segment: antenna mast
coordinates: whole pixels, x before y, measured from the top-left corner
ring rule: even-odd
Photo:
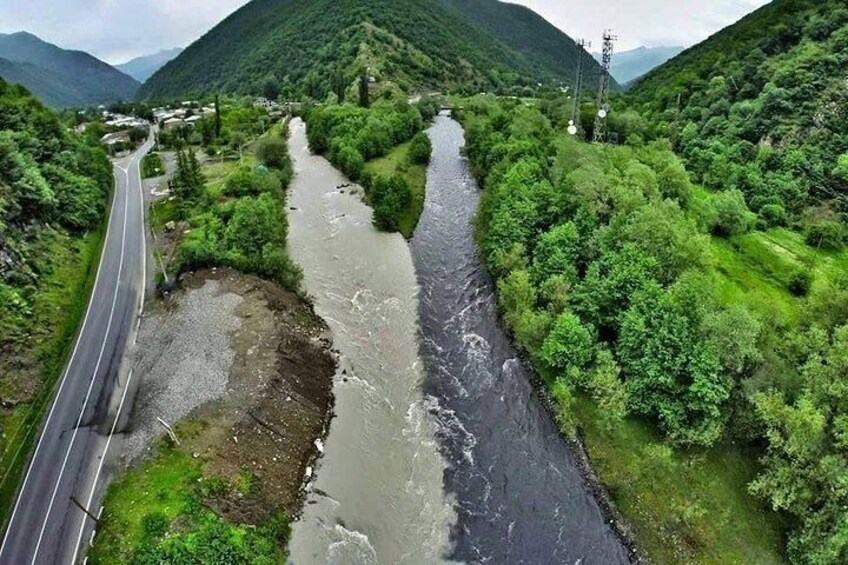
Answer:
[[[596,143],[604,143],[607,131],[607,119],[609,112],[610,67],[613,53],[613,43],[619,38],[612,34],[612,30],[605,30],[603,37],[602,66],[601,72],[599,78],[599,85],[597,103],[598,112],[595,119],[593,141]]]
[[[574,89],[574,93],[572,117],[569,124],[568,130],[571,135],[575,135],[579,132],[580,126],[580,120],[581,98],[582,98],[584,77],[583,62],[586,46],[591,47],[591,42],[581,39],[576,42],[579,51],[578,58],[577,71]]]

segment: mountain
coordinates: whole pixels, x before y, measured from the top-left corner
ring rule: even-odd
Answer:
[[[844,2],[821,2],[817,0],[775,0],[647,74],[635,84],[628,97],[648,115],[649,121],[660,133],[670,136],[697,181],[713,188],[738,189],[746,196],[749,205],[770,223],[781,223],[789,220],[828,221],[835,231],[837,214],[848,214],[848,91],[845,86],[848,63],[848,9]]]
[[[160,68],[180,54],[184,50],[180,47],[166,50],[162,50],[154,54],[138,57],[122,64],[116,65],[115,68],[137,80],[138,82],[143,83]]]
[[[6,61],[0,68],[0,76],[11,82],[19,82],[45,103],[53,107],[67,107],[86,106],[131,99],[140,84],[136,80],[85,52],[62,49],[25,32],[10,34],[0,34],[0,57]]]
[[[675,47],[656,47],[652,48],[642,47],[632,50],[615,53],[611,65],[610,74],[621,84],[626,84],[640,77],[684,51],[683,47],[673,46]],[[601,58],[601,53],[593,53],[593,57],[600,62]]]
[[[572,81],[579,49],[570,38],[527,9],[491,0],[254,0],[239,9],[152,76],[138,93],[143,98],[177,97],[218,91],[259,94],[270,83],[288,95],[307,94],[320,99],[338,90],[342,79],[347,86],[353,82],[364,65],[377,80],[392,80],[403,88],[433,88],[466,91],[532,86],[541,81]],[[598,66],[592,62],[589,75],[598,73]]]

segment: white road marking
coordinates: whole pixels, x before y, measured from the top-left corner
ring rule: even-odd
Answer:
[[[102,250],[94,285],[92,289],[82,326],[77,337],[72,354],[61,380],[60,385],[44,426],[44,431],[48,428],[58,401],[62,394],[70,370],[74,363],[79,345],[86,328],[96,292],[98,287],[101,273],[106,254],[106,249],[113,224],[113,215],[116,199],[113,193],[112,209]],[[23,494],[27,486],[34,463],[38,456],[44,437],[42,432],[38,442],[20,490],[0,548],[0,557],[2,557]]]
[[[133,369],[131,368],[128,375],[117,411],[95,475],[85,507],[90,509],[96,490],[97,484],[103,468],[113,436],[116,430],[133,376]],[[136,338],[140,325],[144,302],[144,293],[146,286],[146,233],[143,194],[143,189],[139,165],[137,172],[139,181],[140,209],[142,232],[142,289],[139,312],[138,324],[136,328]],[[81,523],[77,541],[71,563],[76,563],[81,542],[85,530],[86,518],[84,516]],[[93,545],[95,532],[93,529],[89,545]],[[101,504],[98,514],[99,520],[104,508]]]

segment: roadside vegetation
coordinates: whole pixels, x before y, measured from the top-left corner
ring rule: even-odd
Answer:
[[[284,562],[284,549],[289,537],[289,518],[283,514],[273,516],[259,526],[232,523],[212,509],[232,499],[242,499],[257,496],[257,486],[248,472],[232,480],[221,477],[204,475],[202,461],[195,458],[186,447],[175,446],[162,439],[155,448],[156,454],[142,465],[128,471],[110,487],[105,503],[105,522],[88,557],[91,565],[121,563],[132,565],[186,564],[190,563],[240,565],[270,565]],[[189,440],[202,432],[202,423],[192,421],[177,428],[177,433]]]
[[[482,258],[496,279],[504,320],[537,368],[556,405],[564,432],[581,430],[596,468],[650,558],[663,563],[782,562],[784,528],[789,528],[789,556],[796,562],[835,563],[845,556],[840,534],[842,512],[835,485],[847,475],[839,470],[840,388],[834,384],[846,376],[842,353],[848,320],[847,253],[808,245],[804,234],[767,224],[750,210],[738,190],[713,191],[692,184],[683,162],[663,140],[618,146],[585,145],[555,127],[538,106],[482,96],[466,101],[460,116],[467,130],[467,153],[485,190],[477,222]]]
[[[159,153],[151,152],[144,156],[141,162],[141,175],[143,179],[153,178],[161,176],[165,174],[165,166]]]
[[[255,509],[269,505],[251,500],[262,495],[249,470],[237,476],[217,474],[204,458],[193,457],[192,446],[224,445],[218,429],[204,429],[223,414],[208,418],[188,418],[176,427],[184,445],[176,446],[165,437],[154,446],[153,455],[130,470],[109,488],[105,504],[104,521],[90,555],[90,563],[127,563],[137,565],[160,563],[200,563],[259,564],[284,562],[290,518],[281,511],[253,519],[240,519],[239,503]],[[173,196],[157,201],[151,209],[151,225],[159,241],[161,263],[172,279],[187,271],[225,266],[259,276],[296,292],[300,290],[301,272],[286,255],[287,219],[284,194],[293,174],[286,141],[287,130],[279,124],[259,136],[256,121],[241,129],[231,121],[229,136],[241,138],[241,157],[233,150],[211,159],[197,154],[203,149],[177,143],[176,170],[169,184]]]
[[[350,104],[317,106],[306,111],[307,134],[311,151],[326,155],[329,160],[353,181],[361,184],[365,190],[366,199],[373,209],[374,226],[387,231],[399,231],[406,237],[411,237],[423,209],[426,171],[432,149],[428,138],[422,129],[438,112],[438,101],[426,97],[413,106],[401,95],[390,90],[373,105],[369,104],[367,90],[360,94],[360,107]]]
[[[11,86],[0,80],[0,432],[0,523],[5,520],[32,447],[38,436],[38,426],[52,398],[53,385],[60,375],[79,325],[83,317],[97,268],[104,232],[104,211],[112,181],[111,166],[97,140],[70,134],[58,118],[20,87]]]

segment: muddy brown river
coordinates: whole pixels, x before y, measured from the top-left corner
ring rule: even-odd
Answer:
[[[322,158],[308,153],[303,122],[292,123],[290,145],[296,173],[290,196],[290,246],[293,259],[303,267],[306,288],[333,332],[334,345],[342,356],[335,386],[336,412],[302,517],[295,523],[290,548],[294,564],[497,563],[608,565],[629,563],[627,553],[606,522],[557,427],[532,389],[526,368],[500,326],[493,284],[477,257],[472,226],[480,191],[461,152],[465,137],[459,123],[440,115],[428,132],[435,148],[428,173],[425,209],[410,246],[400,235],[377,232],[370,224],[370,209],[347,189],[336,188],[347,181]]]
[[[438,563],[449,550],[449,531],[456,518],[452,500],[443,490],[443,475],[447,465],[437,446],[435,422],[421,392],[424,375],[418,340],[418,287],[409,246],[401,235],[382,233],[371,227],[371,210],[348,188],[336,188],[348,181],[322,157],[311,155],[307,147],[304,124],[298,119],[291,124],[290,148],[296,174],[289,194],[290,254],[303,269],[305,288],[314,300],[316,312],[327,322],[340,357],[334,388],[335,414],[302,516],[294,525],[290,547],[291,561],[296,564],[353,564]]]

